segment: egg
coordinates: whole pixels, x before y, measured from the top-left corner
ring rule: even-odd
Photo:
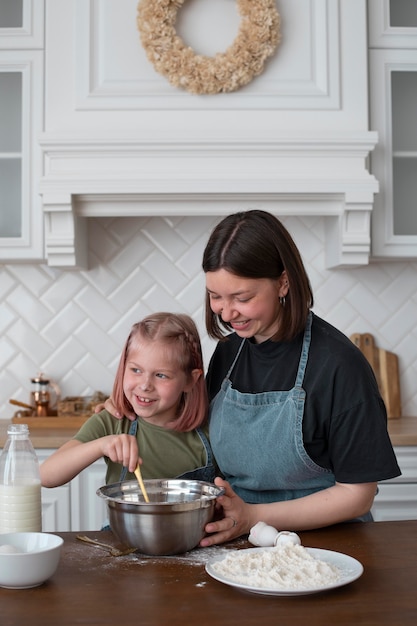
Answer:
[[[2,544],[4,545],[0,545],[0,553],[6,554],[10,554],[21,553],[22,551],[18,548],[12,545],[8,544]]]
[[[275,541],[279,533],[276,529],[270,526],[263,522],[258,522],[255,526],[251,528],[248,540],[254,545],[262,547],[274,546]]]
[[[277,533],[274,544],[275,546],[282,545],[301,545],[301,541],[299,536],[295,533],[290,531],[281,531]]]
[[[296,533],[289,531],[279,531],[273,527],[261,521],[251,528],[248,539],[253,545],[261,547],[268,547],[284,545],[301,545],[300,537]]]

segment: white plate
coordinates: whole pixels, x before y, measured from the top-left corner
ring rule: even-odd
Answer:
[[[341,576],[336,582],[319,587],[308,587],[300,589],[283,589],[260,587],[246,585],[235,581],[217,572],[212,568],[212,564],[220,561],[230,555],[230,553],[214,558],[206,564],[206,572],[213,578],[223,583],[247,592],[264,595],[283,596],[292,596],[313,594],[325,591],[349,584],[360,577],[363,572],[363,567],[361,563],[352,557],[345,554],[322,549],[310,548],[305,548],[309,553],[316,558],[335,566],[341,571]],[[257,552],[273,550],[277,548],[249,548],[249,549],[237,551],[236,554],[244,552]]]

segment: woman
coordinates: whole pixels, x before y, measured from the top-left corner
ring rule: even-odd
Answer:
[[[225,494],[218,499],[224,517],[205,526],[208,536],[201,541],[202,546],[217,544],[249,532],[259,520],[279,529],[304,530],[356,519],[371,520],[370,511],[379,481],[399,476],[400,472],[387,431],[385,409],[372,369],[363,355],[345,335],[312,313],[313,295],[299,252],[288,232],[277,218],[264,211],[254,210],[227,216],[212,232],[203,256],[203,267],[206,277],[206,324],[209,335],[218,340],[206,377],[210,403],[210,439],[215,458],[225,479],[216,478],[216,483],[225,488]]]

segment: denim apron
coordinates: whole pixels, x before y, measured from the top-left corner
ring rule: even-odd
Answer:
[[[213,482],[215,477],[215,467],[213,459],[213,455],[211,447],[205,434],[199,427],[196,431],[204,447],[206,454],[206,465],[186,472],[175,477],[177,479],[192,480],[196,480],[209,482]],[[135,436],[137,435],[138,422],[137,418],[130,424],[129,434]],[[120,482],[124,481],[127,473],[127,467],[123,467],[120,476]]]
[[[242,393],[232,388],[230,376],[246,340],[244,339],[220,389],[210,405],[210,440],[215,457],[223,474],[234,490],[244,501],[251,503],[264,503],[296,499],[335,485],[335,478],[332,472],[315,464],[304,449],[302,427],[305,399],[305,392],[302,386],[310,347],[312,316],[310,311],[307,321],[295,384],[291,390],[255,393]]]

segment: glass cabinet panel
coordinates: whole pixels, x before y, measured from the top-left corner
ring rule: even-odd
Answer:
[[[391,75],[392,132],[393,181],[394,235],[400,235],[417,234],[417,85],[417,71],[393,71]]]
[[[22,27],[23,23],[23,0],[0,0],[0,28],[18,28]]]
[[[417,27],[417,4],[416,0],[390,0],[390,27]]]
[[[22,72],[12,72],[0,72],[0,237],[19,237],[22,233],[21,223],[22,215],[21,207],[22,199],[21,189],[22,184]]]
[[[21,127],[22,77],[21,72],[0,72],[0,152],[21,152]]]

